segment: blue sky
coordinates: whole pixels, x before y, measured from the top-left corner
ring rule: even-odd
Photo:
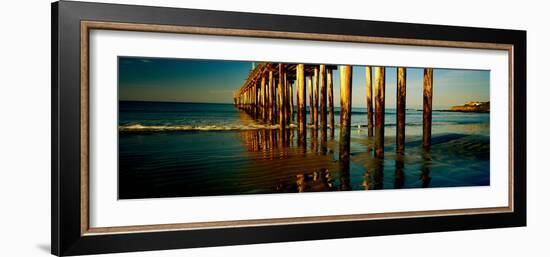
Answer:
[[[119,100],[156,101],[222,103],[232,103],[233,92],[241,86],[246,78],[252,66],[252,62],[240,61],[146,58],[125,57],[119,57]],[[461,105],[469,101],[489,101],[489,71],[467,70],[434,69],[433,109],[443,109],[456,105]],[[422,86],[423,68],[407,68],[407,108],[420,108],[422,104]],[[366,89],[365,66],[353,66],[352,93],[352,107],[366,107]],[[395,108],[396,86],[396,67],[386,67],[386,108]],[[334,70],[334,89],[335,105],[339,106],[339,70]]]

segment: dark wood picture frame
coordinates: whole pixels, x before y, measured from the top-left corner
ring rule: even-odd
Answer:
[[[230,245],[383,235],[526,226],[526,31],[367,21],[185,9],[61,1],[52,4],[52,193],[52,255],[71,255]],[[510,114],[509,121],[510,138],[509,159],[510,167],[509,206],[505,208],[495,208],[360,215],[352,215],[243,221],[239,222],[215,222],[104,228],[89,228],[88,223],[88,57],[88,33],[90,29],[101,29],[155,32],[242,36],[409,45],[415,45],[508,50],[510,58],[509,95]]]

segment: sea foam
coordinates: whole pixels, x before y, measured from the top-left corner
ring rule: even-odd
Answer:
[[[247,130],[270,129],[278,129],[280,125],[255,124],[239,125],[241,124],[225,125],[152,125],[132,124],[130,125],[125,125],[119,126],[119,131],[126,132],[145,132],[168,131],[218,131]]]

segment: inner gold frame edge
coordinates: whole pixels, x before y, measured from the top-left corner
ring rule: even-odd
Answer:
[[[80,24],[80,143],[80,194],[81,218],[80,226],[81,236],[88,236],[104,234],[111,234],[130,233],[219,228],[260,226],[279,225],[366,220],[438,216],[482,214],[512,212],[514,211],[514,197],[513,139],[513,45],[507,44],[453,41],[396,38],[308,33],[256,30],[164,25],[91,21],[82,20]],[[292,39],[343,42],[386,44],[479,49],[506,50],[508,54],[509,77],[508,81],[509,101],[509,126],[509,168],[508,207],[495,207],[441,210],[380,213],[300,217],[202,222],[105,227],[89,227],[89,220],[89,62],[89,32],[93,29],[172,33],[227,36]]]

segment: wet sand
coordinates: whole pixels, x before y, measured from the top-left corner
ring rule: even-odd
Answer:
[[[462,133],[442,133],[434,129],[431,148],[427,150],[421,147],[421,135],[406,136],[406,146],[404,154],[395,154],[395,137],[389,136],[385,137],[384,159],[378,159],[373,156],[374,138],[368,137],[366,129],[352,129],[350,148],[350,162],[339,161],[339,130],[335,129],[333,138],[329,130],[324,135],[321,130],[308,129],[305,142],[298,141],[297,130],[292,128],[283,136],[279,129],[262,129],[231,131],[189,131],[145,133],[121,132],[119,154],[119,198],[124,199],[142,198],[204,196],[246,194],[308,192],[437,187],[475,186],[489,185],[489,136],[480,135],[479,130],[488,129],[488,125],[468,124],[454,130]],[[392,135],[390,127],[385,135]]]

